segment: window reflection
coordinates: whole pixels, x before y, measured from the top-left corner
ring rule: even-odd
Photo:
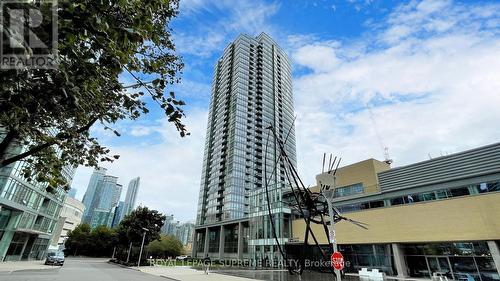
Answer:
[[[466,281],[480,280],[479,275],[475,266],[474,261],[472,257],[450,257],[450,261],[455,275],[457,280],[468,280]]]
[[[498,273],[490,253],[487,243],[483,241],[477,241],[473,242],[438,243],[420,244],[406,244],[402,245],[404,254],[408,265],[410,276],[415,277],[422,277],[426,278],[430,277],[435,273],[446,276],[451,279],[466,281],[496,281],[500,280]]]
[[[454,188],[437,190],[435,191],[419,193],[413,193],[402,196],[395,197],[384,200],[370,201],[354,204],[349,204],[337,207],[342,212],[352,212],[366,209],[377,208],[388,206],[395,206],[404,204],[408,204],[445,199],[456,197],[467,196],[472,194],[476,194],[490,192],[495,192],[500,191],[500,181],[491,181],[493,182],[482,183],[473,185]],[[336,189],[336,196],[345,196],[355,194],[358,192],[362,192],[362,185],[360,190],[356,191],[355,185]],[[391,205],[386,205],[385,202]]]
[[[500,277],[494,263],[493,259],[490,257],[477,257],[475,258],[481,277],[482,281],[487,281],[500,280]]]

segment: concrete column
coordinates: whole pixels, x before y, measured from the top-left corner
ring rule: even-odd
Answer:
[[[204,248],[203,258],[207,256],[209,248],[209,229],[208,226],[205,230]]]
[[[238,228],[238,247],[237,251],[238,255],[238,259],[240,259],[240,261],[243,257],[243,224],[240,222],[239,221]]]
[[[219,250],[219,260],[223,259],[224,257],[224,245],[225,239],[224,230],[224,226],[222,225],[221,224],[220,228]]]
[[[493,259],[498,273],[500,274],[500,251],[498,243],[494,241],[487,241],[488,246],[492,257]]]
[[[404,252],[400,244],[394,243],[393,242],[392,247],[394,258],[394,262],[397,272],[397,277],[409,277],[407,264],[404,256]]]
[[[197,257],[197,243],[198,233],[195,229],[194,234],[194,236],[192,246],[192,257],[195,258]]]

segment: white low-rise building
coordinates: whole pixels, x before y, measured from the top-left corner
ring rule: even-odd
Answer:
[[[70,230],[74,230],[78,224],[82,221],[82,219],[85,207],[83,203],[71,197],[67,196],[56,227],[53,234],[50,248],[55,249],[63,249],[66,238],[67,240],[67,235]]]

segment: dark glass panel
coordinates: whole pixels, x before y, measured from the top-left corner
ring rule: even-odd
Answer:
[[[479,281],[480,279],[474,261],[472,257],[450,257],[450,262],[452,266],[454,273],[455,279],[467,281]]]
[[[454,255],[458,255],[463,256],[472,255],[473,253],[473,248],[472,243],[464,242],[466,243],[450,243],[450,253],[448,254]]]
[[[373,255],[373,249],[372,245],[353,245],[353,252],[358,255],[365,254]]]
[[[445,243],[436,243],[434,244],[427,244],[424,246],[424,250],[426,255],[443,255],[450,254],[451,251],[450,250],[449,244]]]
[[[430,277],[430,274],[427,265],[425,257],[421,256],[407,256],[406,258],[409,270],[409,273],[411,277],[419,277],[426,278]]]
[[[479,242],[474,242],[472,243],[473,247],[473,251],[474,255],[478,255],[481,256],[486,255],[490,255],[490,251],[488,246],[486,242],[482,241],[477,241]]]
[[[463,196],[470,195],[469,189],[466,187],[462,187],[460,188],[456,188],[450,189],[450,192],[452,197]]]
[[[405,255],[424,255],[424,245],[420,244],[404,244],[403,247]]]
[[[385,206],[384,201],[380,200],[381,201],[371,201],[370,204],[370,208],[376,208],[383,207]]]
[[[5,209],[0,211],[0,229],[5,229],[7,227],[11,214],[11,210],[10,210]]]
[[[401,197],[396,197],[398,198],[392,198],[391,201],[390,199],[391,205],[397,205],[404,204],[403,198]]]
[[[494,263],[493,259],[490,257],[477,257],[475,258],[481,277],[482,281],[496,281],[500,280],[500,277]]]
[[[495,181],[497,182],[493,182],[487,183],[487,188],[489,192],[500,191],[500,181]]]

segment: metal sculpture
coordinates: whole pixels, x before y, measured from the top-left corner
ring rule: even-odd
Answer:
[[[264,180],[269,218],[274,237],[279,251],[288,269],[291,274],[301,275],[305,268],[305,256],[300,254],[293,256],[285,251],[280,243],[276,232],[276,228],[271,210],[268,186],[279,162],[285,167],[285,177],[293,197],[293,202],[289,203],[289,206],[300,214],[304,221],[306,227],[304,236],[303,249],[309,245],[309,237],[313,238],[314,244],[312,246],[319,250],[324,261],[329,259],[328,255],[319,244],[316,236],[311,227],[312,224],[322,225],[326,236],[328,237],[330,246],[333,252],[337,251],[335,236],[335,224],[343,220],[347,221],[363,229],[367,229],[366,224],[353,220],[341,215],[338,209],[333,206],[332,201],[334,197],[334,190],[335,186],[321,185],[318,193],[314,192],[305,186],[292,162],[284,149],[291,130],[290,128],[284,140],[277,136],[275,129],[272,124],[265,128],[269,131],[266,143],[264,159]],[[279,156],[276,161],[270,178],[267,178],[266,167],[267,157],[266,157],[269,144],[269,138],[272,136],[279,150]],[[332,174],[334,179],[341,160],[336,157],[332,160],[332,154],[330,156],[327,173]],[[340,281],[340,272],[329,267],[330,272],[335,275],[337,281]],[[323,172],[324,172],[326,153],[323,156]]]

